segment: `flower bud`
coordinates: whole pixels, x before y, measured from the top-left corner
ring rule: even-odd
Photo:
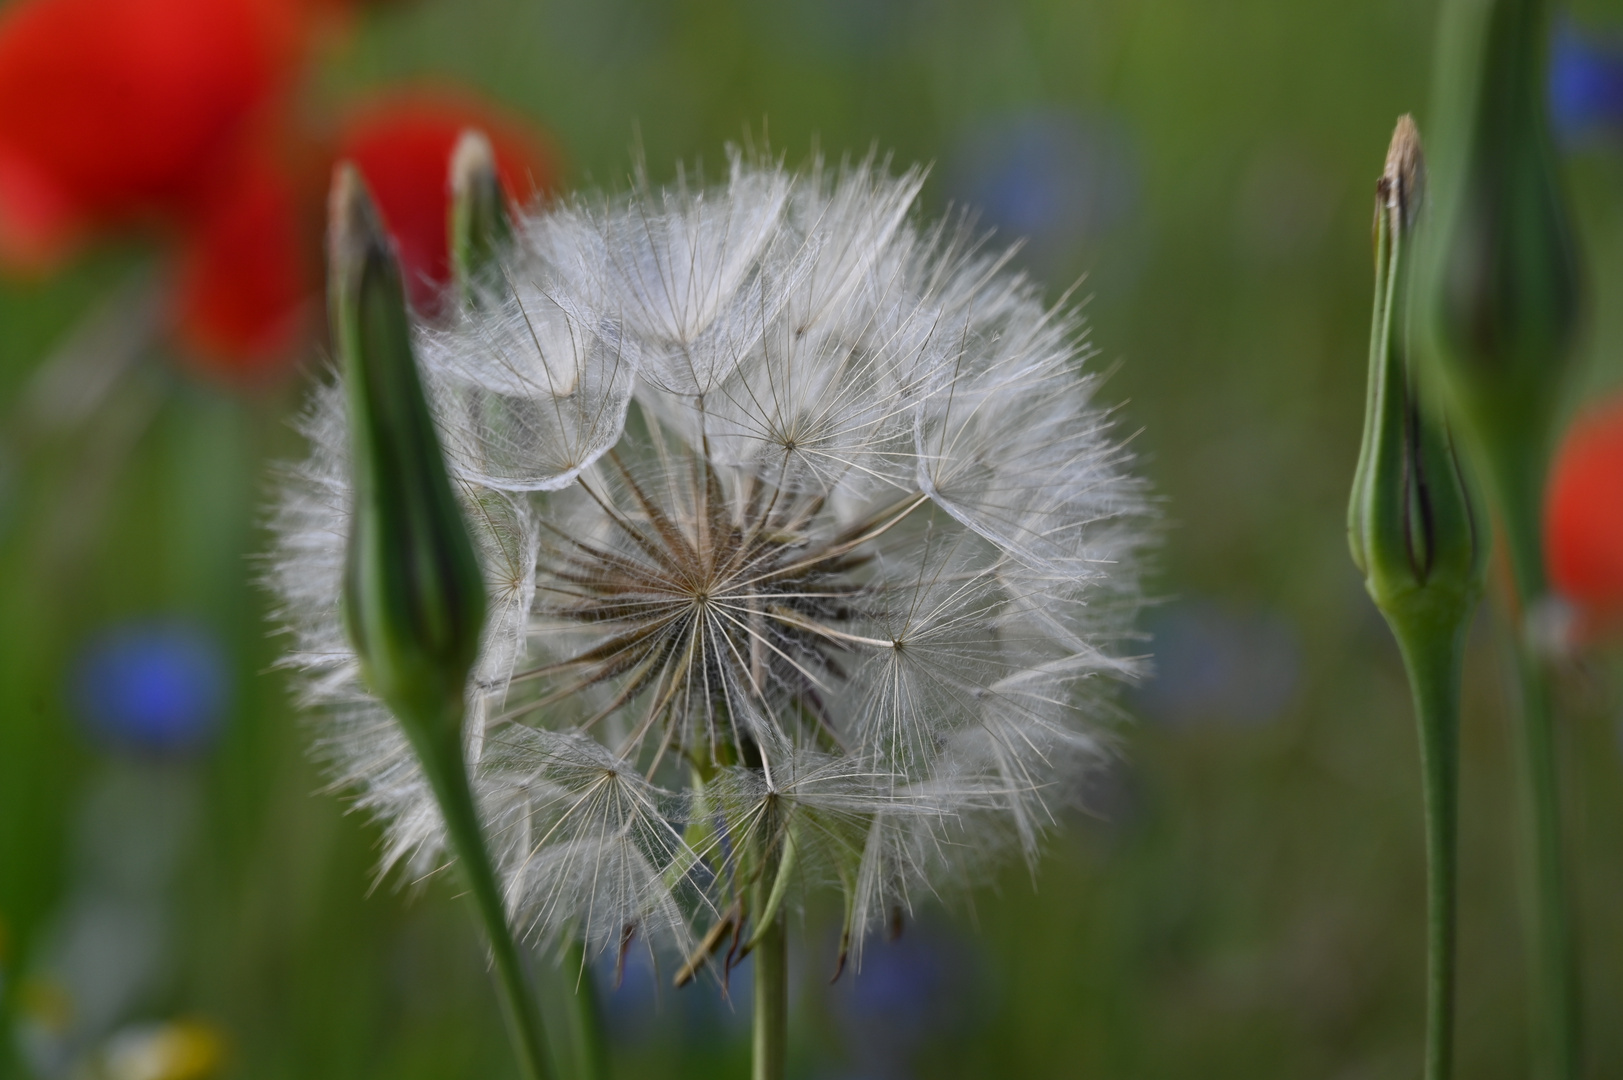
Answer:
[[[1522,535],[1536,539],[1539,493],[1579,311],[1579,275],[1546,118],[1544,62],[1548,43],[1548,10],[1540,0],[1455,0],[1444,14],[1440,76],[1437,220],[1425,246],[1420,270],[1426,353],[1449,414],[1483,469],[1518,549]],[[1512,553],[1524,594],[1542,589],[1535,548]]]
[[[438,758],[449,749],[459,756],[465,685],[478,652],[487,603],[483,578],[459,503],[453,491],[414,357],[401,272],[369,193],[355,168],[342,164],[336,173],[330,203],[329,270],[332,331],[347,388],[354,501],[348,540],[344,595],[346,625],[368,685],[393,710],[430,768],[444,764]]]
[[[1480,591],[1487,545],[1474,514],[1470,492],[1444,422],[1423,407],[1409,357],[1406,298],[1413,236],[1422,198],[1425,172],[1417,131],[1409,117],[1399,120],[1378,189],[1375,224],[1376,288],[1365,432],[1349,510],[1349,536],[1353,559],[1365,576],[1367,589],[1402,640],[1416,618],[1450,635],[1462,626]]]
[[[451,194],[451,207],[448,225],[453,281],[460,298],[466,302],[477,303],[481,288],[493,286],[500,249],[511,239],[512,227],[492,145],[482,132],[468,128],[459,138],[451,159],[449,183]]]

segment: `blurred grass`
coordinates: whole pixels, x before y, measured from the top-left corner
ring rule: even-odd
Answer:
[[[1423,872],[1416,745],[1397,658],[1346,557],[1342,518],[1361,417],[1368,310],[1370,192],[1395,115],[1427,112],[1432,4],[1311,0],[1029,0],[1025,2],[426,0],[377,6],[309,92],[309,111],[401,79],[477,86],[553,131],[575,182],[623,187],[636,140],[657,180],[698,159],[714,174],[746,129],[791,160],[893,150],[897,161],[947,162],[973,127],[1037,109],[1118,120],[1130,136],[1140,188],[1123,220],[1085,240],[1053,270],[1053,296],[1079,274],[1102,364],[1124,361],[1109,385],[1170,519],[1154,592],[1282,613],[1300,638],[1302,666],[1291,707],[1265,725],[1128,727],[1105,821],[1068,819],[1033,880],[1019,866],[944,918],[978,959],[960,993],[979,1019],[930,1031],[915,1063],[916,1076],[1384,1078],[1418,1071],[1422,1017]],[[110,409],[156,411],[97,491],[93,430],[41,444],[0,492],[0,896],[7,1008],[71,886],[75,814],[105,762],[74,730],[62,694],[69,659],[87,631],[126,613],[185,611],[222,630],[233,651],[237,685],[226,738],[200,765],[206,810],[177,889],[181,934],[171,976],[146,1007],[152,1016],[199,1014],[224,1028],[233,1045],[232,1077],[398,1077],[512,1074],[475,937],[444,882],[370,890],[378,834],[322,788],[266,635],[265,597],[250,584],[269,460],[298,453],[285,423],[297,388],[248,401],[149,364]],[[1465,721],[1462,1075],[1494,1079],[1524,1072],[1519,943],[1501,661],[1486,623],[1475,635]],[[1623,840],[1616,680],[1599,664],[1570,678],[1569,743],[1594,1076],[1623,1072],[1623,1034],[1606,1023],[1623,1001]],[[1584,394],[1623,380],[1623,311],[1600,301],[1623,285],[1623,160],[1604,148],[1574,158],[1571,173],[1596,297]],[[131,269],[133,253],[110,250],[51,282],[0,288],[0,400],[8,416],[31,372],[79,314]],[[621,1076],[743,1074],[741,1030],[717,1047],[666,1022],[616,1051]],[[859,1075],[840,1048],[841,1022],[814,1001],[824,957],[809,951],[795,1045],[803,1076]],[[924,196],[934,214],[952,195],[938,168]]]

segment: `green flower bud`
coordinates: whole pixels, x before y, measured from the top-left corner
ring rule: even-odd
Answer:
[[[1417,132],[1410,117],[1399,120],[1379,185],[1375,220],[1376,286],[1365,431],[1349,511],[1349,537],[1354,561],[1364,574],[1370,594],[1402,639],[1406,632],[1396,624],[1421,622],[1452,635],[1467,617],[1480,593],[1487,548],[1446,424],[1422,406],[1408,350],[1408,286],[1413,238],[1426,176]]]
[[[493,148],[484,133],[471,129],[462,134],[453,153],[450,169],[451,210],[449,221],[449,246],[453,276],[458,292],[466,303],[478,303],[480,290],[496,286],[500,251],[511,240],[512,230],[506,196],[498,176]]]
[[[1546,117],[1545,77],[1549,16],[1543,0],[1452,0],[1441,25],[1437,220],[1421,255],[1425,355],[1449,413],[1482,469],[1509,527],[1518,578],[1525,594],[1543,591],[1537,548],[1537,519],[1548,452],[1579,315],[1579,275]]]
[[[1409,354],[1408,301],[1412,242],[1422,207],[1425,171],[1417,130],[1407,115],[1398,121],[1377,191],[1375,222],[1376,283],[1365,432],[1349,510],[1349,536],[1354,560],[1365,576],[1366,587],[1396,637],[1413,692],[1420,745],[1427,828],[1429,945],[1426,1080],[1447,1080],[1452,1075],[1455,981],[1459,695],[1465,632],[1481,591],[1488,545],[1473,510],[1472,496],[1443,421],[1424,407]]]
[[[338,167],[330,200],[329,281],[333,339],[347,385],[354,499],[348,542],[344,596],[346,625],[367,682],[399,718],[431,773],[461,764],[460,738],[466,683],[477,655],[488,602],[482,572],[447,470],[413,354],[400,270],[377,212],[359,174],[351,165]]]

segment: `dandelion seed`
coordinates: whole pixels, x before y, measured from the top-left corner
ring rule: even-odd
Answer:
[[[734,961],[813,886],[844,892],[848,921],[840,955],[947,883],[965,881],[1014,846],[1032,857],[1056,810],[1100,756],[1111,677],[1131,676],[1138,554],[1147,539],[1147,496],[1096,392],[1080,324],[957,223],[919,229],[910,218],[923,176],[872,162],[795,174],[733,156],[725,185],[639,186],[622,197],[579,197],[523,220],[487,295],[445,323],[419,328],[420,355],[448,458],[482,552],[493,611],[469,698],[467,752],[515,928],[541,940],[577,935],[599,951],[667,941],[683,953],[682,981],[715,956]],[[387,829],[386,862],[426,873],[443,858],[442,825],[399,727],[362,689],[337,611],[349,488],[341,390],[318,389],[303,425],[313,453],[289,474],[277,511],[273,568],[307,702],[328,714],[321,751]]]

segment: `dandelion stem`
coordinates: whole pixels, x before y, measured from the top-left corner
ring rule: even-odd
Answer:
[[[516,945],[507,922],[505,908],[485,844],[459,747],[454,745],[429,754],[419,747],[419,755],[444,818],[450,843],[479,920],[489,941],[501,1007],[524,1080],[551,1080],[552,1074],[539,1012]]]
[[[1458,802],[1458,736],[1460,705],[1460,680],[1465,629],[1463,625],[1454,633],[1400,635],[1399,639],[1412,690],[1420,743],[1427,840],[1428,882],[1428,935],[1426,1080],[1447,1080],[1452,1075],[1456,989]]]
[[[752,1080],[782,1080],[785,1074],[788,1008],[788,975],[786,915],[781,908],[757,934],[753,954],[755,965],[754,979],[753,1056]]]

